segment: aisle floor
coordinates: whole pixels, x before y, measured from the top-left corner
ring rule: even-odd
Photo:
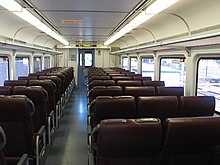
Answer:
[[[87,139],[87,104],[86,89],[87,88],[83,87],[76,90],[74,90],[67,105],[64,112],[64,116],[61,120],[60,127],[57,129],[55,138],[54,143],[51,148],[47,157],[47,159],[45,165],[84,165],[88,164],[88,160]]]

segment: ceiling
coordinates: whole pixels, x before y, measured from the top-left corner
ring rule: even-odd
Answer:
[[[133,8],[134,10],[135,6],[142,0],[79,0],[28,0],[45,18],[49,20],[49,21],[63,36],[67,40],[71,43],[82,42],[89,42],[102,43],[108,39],[109,35],[112,31]],[[67,20],[67,23],[62,23],[62,20]]]

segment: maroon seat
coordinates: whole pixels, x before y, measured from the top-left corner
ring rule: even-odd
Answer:
[[[11,95],[12,93],[12,87],[10,86],[0,86],[0,95]]]
[[[28,76],[33,76],[38,78],[39,76],[43,76],[47,73],[43,72],[37,72],[35,73],[29,73]]]
[[[160,118],[161,121],[164,121],[166,118],[171,117],[176,117],[178,109],[178,101],[176,96],[150,96],[142,97],[142,96],[138,98],[138,102],[137,117],[140,118]]]
[[[24,95],[28,97],[33,103],[35,107],[35,112],[33,116],[32,116],[34,131],[35,132],[37,133],[41,128],[43,126],[45,126],[47,129],[47,111],[46,102],[48,98],[48,96],[47,92],[43,87],[39,86],[28,86],[30,87],[22,86],[16,86],[15,88],[14,86],[13,93],[11,94],[16,95]]]
[[[56,101],[55,103],[56,98],[55,94],[56,88],[56,84],[51,80],[29,80],[29,86],[40,86],[44,88],[47,91],[48,95],[48,99],[46,103],[47,103],[47,116],[49,117],[48,122],[48,127],[50,128],[50,132],[52,136],[51,139],[51,144],[53,140],[52,139],[54,138],[53,133],[55,131],[55,127],[59,125],[54,125],[59,123],[55,122],[58,121],[58,111],[56,111]]]
[[[155,86],[156,87],[161,86],[165,86],[165,82],[163,81],[155,81],[145,80],[141,83],[143,83],[143,86]]]
[[[0,95],[0,124],[4,130],[7,138],[7,143],[4,149],[4,153],[6,157],[21,157],[24,153],[28,154],[30,159],[36,160],[36,165],[39,165],[44,155],[46,146],[44,131],[43,129],[36,133],[34,131],[32,120],[32,116],[34,113],[34,106],[32,102],[27,97],[23,95],[18,95],[6,96]]]
[[[19,75],[18,80],[34,80],[38,79],[38,76],[20,76]]]
[[[122,87],[118,86],[96,86],[90,91],[89,92],[89,102],[90,102],[96,98],[98,96],[119,96],[123,94]]]
[[[88,89],[90,90],[95,86],[114,86],[115,85],[115,81],[113,80],[94,80],[88,85]]]
[[[11,86],[13,88],[15,86],[27,86],[28,84],[28,80],[5,80],[4,82],[4,86]]]
[[[125,86],[124,93],[124,95],[130,95],[135,97],[136,103],[137,101],[139,96],[155,96],[155,89],[152,85],[151,87],[149,86]]]
[[[206,116],[212,116],[214,115],[215,107],[215,97],[211,96],[181,96],[180,98],[180,102],[178,114],[179,117],[189,117]]]
[[[96,99],[94,107],[94,111],[91,115],[91,128],[94,128],[94,126],[100,123],[102,119],[121,118],[127,118],[125,119],[134,118],[135,116],[135,101],[133,96],[98,96]]]
[[[220,144],[220,117],[186,117],[184,118],[170,118],[166,120],[163,124],[163,141],[162,152],[163,156],[160,164],[184,165],[218,165],[213,162],[212,156],[214,155],[216,149]]]
[[[97,156],[96,160],[98,165],[135,165],[133,164],[142,165],[148,165],[152,164],[153,160],[159,155],[161,143],[161,124],[159,119],[153,119],[147,118],[149,119],[132,119],[124,120],[126,119],[112,120],[103,120],[97,130],[98,137],[97,138]]]
[[[128,86],[141,86],[142,84],[143,83],[139,80],[118,80],[116,83],[116,85],[121,86],[123,90],[123,93],[125,91],[125,87]]]
[[[182,87],[170,87],[158,86],[157,89],[157,95],[162,96],[177,96],[179,98],[182,96],[184,96],[184,88]]]
[[[116,82],[120,80],[132,80],[132,76],[113,76],[110,78]]]

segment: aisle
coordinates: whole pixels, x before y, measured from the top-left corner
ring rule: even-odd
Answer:
[[[87,104],[86,91],[85,87],[80,88],[82,89],[74,90],[72,95],[71,96],[68,104],[65,110],[64,117],[62,118],[60,128],[57,130],[55,140],[47,158],[46,165],[84,165],[88,164],[87,140]]]

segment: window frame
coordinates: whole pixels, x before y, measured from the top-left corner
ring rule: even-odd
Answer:
[[[8,72],[7,77],[8,75],[8,80],[10,80],[10,58],[6,55],[0,55],[0,58],[7,58],[8,65],[7,63]]]
[[[136,58],[137,62],[137,74],[138,72],[138,57],[136,56],[130,56],[129,59],[129,67],[130,65],[129,71],[132,72],[133,72],[131,69],[131,60],[132,58]]]
[[[174,56],[164,56],[166,57],[161,56],[159,59],[159,80],[162,81],[161,78],[161,63],[162,59],[177,59],[181,60],[179,59],[184,58],[184,63],[185,61],[186,63],[185,59],[186,60],[184,55],[178,55]],[[186,82],[185,85],[183,85],[185,91]]]

